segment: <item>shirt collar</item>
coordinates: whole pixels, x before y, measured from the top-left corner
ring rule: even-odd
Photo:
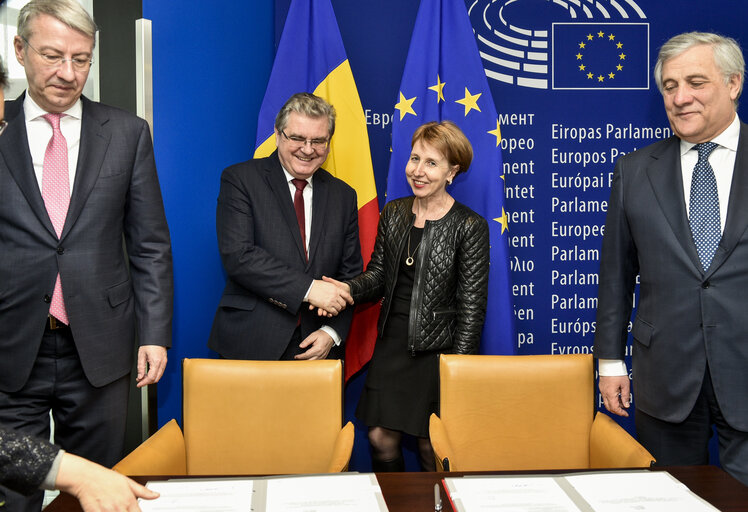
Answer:
[[[713,142],[736,153],[740,134],[740,120],[736,112],[733,120],[726,129],[711,140]],[[684,141],[681,138],[680,143],[681,157],[689,151],[697,144]]]
[[[48,113],[39,106],[26,91],[23,105],[25,118],[28,120],[34,120]],[[82,116],[82,102],[80,98],[68,109],[62,113],[68,116],[80,120]]]
[[[281,163],[281,165],[282,169],[286,177],[287,184],[291,182],[291,180],[295,179],[294,176],[289,173]],[[311,176],[310,178],[306,179],[308,185],[307,186],[311,188],[312,188],[312,181]]]

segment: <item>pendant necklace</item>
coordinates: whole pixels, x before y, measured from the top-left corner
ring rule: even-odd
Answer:
[[[422,239],[420,240],[414,249],[412,255],[410,250],[411,238],[411,232],[409,232],[408,240],[407,257],[405,261],[405,264],[410,267],[414,265],[414,260],[413,255],[414,257],[422,241]]]

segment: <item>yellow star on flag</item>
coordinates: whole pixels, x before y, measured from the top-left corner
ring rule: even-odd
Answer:
[[[623,68],[623,66],[619,64],[616,67],[618,71],[621,71]]]
[[[471,95],[467,87],[465,87],[465,97],[462,99],[456,101],[456,103],[464,105],[465,109],[465,117],[473,108],[479,112],[481,111],[477,104],[477,101],[483,93],[478,93],[474,95]]]
[[[440,78],[438,74],[437,77],[437,84],[436,84],[427,88],[430,90],[434,90],[437,94],[437,104],[441,101],[445,101],[445,99],[443,93],[443,89],[445,85],[445,83],[440,82]]]
[[[399,102],[395,106],[396,109],[400,111],[400,120],[402,120],[406,114],[411,114],[417,116],[415,112],[412,107],[413,102],[415,101],[417,97],[414,97],[407,100],[401,91],[399,94]]]
[[[500,127],[498,119],[497,118],[496,124],[496,128],[493,130],[488,131],[488,133],[495,136],[496,138],[496,146],[497,148],[500,144],[501,140],[501,134]]]
[[[588,34],[587,37],[588,40],[593,40],[594,36],[592,34]]]
[[[498,222],[502,225],[501,231],[501,235],[505,232],[504,231],[508,230],[508,217],[506,214],[504,207],[502,207],[502,213],[501,217],[497,218],[492,219]]]
[[[597,34],[599,38],[600,38],[604,37],[604,33],[603,31],[599,31],[601,32],[597,32],[599,33]]]
[[[609,40],[613,41],[615,39],[615,35],[614,34],[610,34],[608,37]]]

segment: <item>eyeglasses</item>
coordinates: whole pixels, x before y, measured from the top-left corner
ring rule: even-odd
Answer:
[[[75,70],[80,71],[86,71],[93,63],[93,59],[91,58],[86,59],[74,57],[68,59],[64,58],[60,55],[45,53],[41,52],[35,48],[24,38],[22,38],[26,45],[39,55],[44,63],[49,67],[57,67],[62,65],[66,62],[70,62]]]
[[[4,132],[8,125],[8,123],[5,119],[1,119],[3,120],[0,120],[0,136]]]
[[[330,142],[328,138],[307,139],[302,137],[296,136],[295,135],[289,136],[281,129],[281,133],[285,138],[288,141],[295,147],[303,147],[308,143],[312,149],[317,150],[325,150]]]

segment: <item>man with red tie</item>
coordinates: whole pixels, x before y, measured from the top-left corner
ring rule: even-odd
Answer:
[[[234,165],[223,171],[217,209],[217,231],[219,248],[227,276],[226,286],[215,317],[208,346],[225,358],[273,360],[284,359],[323,359],[327,357],[343,357],[342,344],[347,335],[352,317],[351,297],[339,291],[335,286],[321,280],[322,276],[347,279],[359,274],[362,269],[358,232],[358,210],[355,190],[320,167],[327,157],[335,126],[335,109],[321,98],[309,93],[298,93],[289,99],[276,117],[275,126],[276,151],[271,156]],[[326,311],[330,316],[319,315],[317,308]]]

